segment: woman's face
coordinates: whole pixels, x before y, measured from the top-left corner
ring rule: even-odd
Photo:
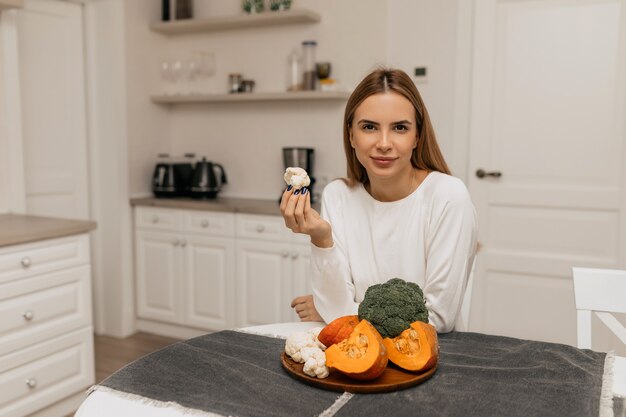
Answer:
[[[414,107],[410,101],[401,95],[393,92],[375,94],[365,99],[356,109],[350,131],[350,142],[356,153],[357,158],[366,170],[370,180],[377,179],[390,179],[411,171],[411,157],[413,149],[417,146],[417,132]]]

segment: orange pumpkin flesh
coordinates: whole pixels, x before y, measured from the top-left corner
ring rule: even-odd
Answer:
[[[332,345],[325,351],[326,355],[326,365],[354,379],[363,380],[371,380],[376,378],[382,374],[386,368],[388,361],[387,351],[383,343],[382,338],[376,329],[366,320],[362,320],[358,324],[348,338],[341,342]]]
[[[383,342],[388,352],[389,360],[398,366],[406,370],[413,371],[424,371],[436,366],[438,359],[438,342],[436,330],[432,325],[419,321],[412,323],[410,328],[405,330],[398,336],[394,338],[385,338]]]
[[[348,338],[359,322],[357,315],[349,315],[347,316],[340,317],[334,320],[322,329],[318,336],[318,340],[326,346],[328,347],[336,343],[338,343]]]

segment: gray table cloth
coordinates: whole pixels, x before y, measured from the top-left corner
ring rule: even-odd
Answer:
[[[507,416],[512,417],[549,416],[600,416],[602,410],[610,412],[611,393],[605,380],[603,409],[601,403],[607,354],[558,344],[465,332],[455,332],[439,335],[441,352],[438,370],[433,377],[421,384],[401,391],[377,394],[343,394],[312,387],[294,379],[281,368],[280,355],[284,348],[285,340],[233,331],[223,331],[177,343],[139,359],[118,371],[93,389],[109,389],[157,404],[172,402],[184,408],[215,415],[249,417],[258,416],[447,416]]]

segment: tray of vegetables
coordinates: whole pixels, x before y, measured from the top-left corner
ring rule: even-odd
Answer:
[[[359,306],[358,315],[339,317],[323,328],[291,334],[286,340],[285,349],[281,354],[281,363],[286,372],[299,381],[328,390],[357,393],[389,392],[414,386],[428,379],[436,372],[439,355],[439,348],[436,330],[428,321],[428,314],[424,301],[422,291],[417,284],[407,282],[399,278],[393,278],[385,283],[371,286],[366,292],[363,302]]]

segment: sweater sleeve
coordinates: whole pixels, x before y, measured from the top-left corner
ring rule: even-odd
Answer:
[[[463,184],[461,190],[450,198],[434,203],[433,214],[427,235],[426,256],[427,261],[425,283],[423,289],[429,314],[429,322],[441,333],[453,331],[475,254],[476,246],[476,216],[474,208],[468,193]]]
[[[331,224],[334,245],[330,248],[320,248],[312,244],[311,260],[312,276],[312,285],[314,301],[317,310],[326,323],[345,315],[356,315],[358,311],[358,304],[355,300],[355,289],[345,249],[345,235],[340,218],[342,202],[337,194],[333,192],[334,188],[330,185],[323,191],[321,217]]]

